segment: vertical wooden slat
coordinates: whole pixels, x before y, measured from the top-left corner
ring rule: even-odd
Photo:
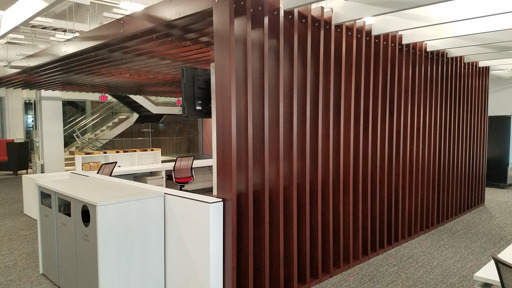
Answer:
[[[295,97],[295,75],[296,71],[295,60],[295,43],[294,39],[295,35],[296,15],[295,11],[285,11],[283,23],[283,48],[282,59],[283,82],[282,103],[282,120],[283,132],[281,130],[283,142],[283,160],[284,164],[283,171],[283,187],[284,215],[284,247],[284,282],[286,287],[296,287],[298,279],[297,272],[298,263],[297,256],[297,223],[296,168],[294,128],[294,97],[287,96],[291,94]]]
[[[237,132],[236,158],[239,174],[236,179],[237,183],[237,206],[242,209],[237,209],[237,213],[236,217],[239,222],[237,232],[238,245],[237,254],[237,286],[241,286],[252,287],[253,283],[253,240],[253,224],[252,185],[251,185],[252,174],[250,170],[250,166],[252,170],[250,150],[251,141],[249,141],[251,126],[249,119],[249,98],[252,93],[250,87],[253,83],[248,79],[252,79],[252,70],[250,64],[251,45],[249,36],[250,26],[250,20],[247,15],[250,15],[247,10],[251,7],[246,1],[244,6],[240,2],[235,4],[235,16],[236,20],[234,25],[235,33],[235,40],[236,52],[235,56],[236,86],[237,101],[236,106],[236,134]]]
[[[412,229],[412,225],[414,209],[414,194],[412,190],[410,190],[410,184],[412,181],[411,172],[413,168],[411,159],[413,151],[413,144],[411,140],[411,131],[413,124],[412,106],[414,105],[412,92],[415,88],[415,80],[412,73],[412,66],[413,62],[412,57],[412,44],[403,45],[404,49],[404,70],[403,97],[404,109],[403,127],[404,131],[403,136],[403,153],[402,166],[403,170],[402,189],[403,199],[402,208],[404,212],[402,218],[404,222],[401,238],[404,240],[409,237]]]
[[[396,188],[396,183],[395,176],[397,172],[396,167],[397,158],[396,147],[396,128],[397,122],[395,119],[398,113],[396,105],[397,99],[396,90],[397,92],[397,79],[398,61],[397,57],[398,51],[397,47],[398,39],[397,34],[391,34],[389,40],[388,46],[389,52],[389,67],[388,90],[388,123],[389,129],[388,138],[388,151],[389,155],[386,160],[388,164],[387,171],[387,177],[389,177],[387,191],[387,206],[388,210],[387,217],[387,230],[388,246],[393,246],[396,240],[395,235],[395,231],[398,231],[399,222],[396,221],[395,212],[395,207],[397,204],[395,200]]]
[[[464,62],[462,57],[460,57],[461,61],[459,71],[459,94],[457,100],[457,107],[459,115],[458,120],[458,163],[459,169],[457,177],[457,184],[458,188],[457,195],[458,199],[457,201],[455,215],[457,216],[461,214],[463,208],[464,194],[464,181],[463,183],[465,165],[463,165],[464,155],[464,148],[465,144],[463,139],[464,135],[464,128],[465,108],[462,103],[463,103],[463,99],[466,94],[465,87],[465,73],[466,65]]]
[[[488,107],[489,99],[488,95],[489,91],[489,73],[490,67],[486,67],[482,69],[483,74],[482,77],[484,80],[484,86],[481,92],[481,97],[483,101],[481,118],[483,119],[483,137],[481,138],[482,150],[481,148],[482,153],[481,157],[482,161],[482,165],[480,169],[481,177],[482,181],[480,187],[481,199],[479,204],[483,204],[485,201],[485,190],[486,164],[487,154],[488,132]]]
[[[224,142],[218,148],[218,195],[225,200],[225,287],[284,287],[310,286],[431,229],[484,203],[487,118],[488,69],[464,63],[462,58],[447,58],[445,52],[426,52],[423,44],[402,45],[397,33],[374,37],[364,24],[352,23],[330,27],[331,14],[307,6],[297,10],[281,12],[279,0],[253,0],[249,1],[223,1],[214,5],[214,22],[219,24],[215,29],[217,104],[217,134]]]
[[[268,199],[269,210],[264,221],[269,224],[267,235],[268,255],[265,259],[269,277],[264,286],[269,287],[284,287],[284,200],[283,196],[284,190],[284,159],[283,132],[284,128],[283,113],[283,69],[283,41],[282,37],[283,27],[279,1],[269,1],[264,10],[268,15],[264,24],[265,58],[264,62],[265,68],[265,91],[264,95],[265,111],[265,179],[267,179],[265,189]]]
[[[308,183],[309,187],[310,225],[309,233],[310,235],[310,265],[311,281],[320,279],[321,273],[321,225],[321,191],[319,188],[321,176],[321,164],[318,160],[318,156],[320,143],[320,131],[319,127],[321,122],[319,118],[320,96],[321,90],[320,79],[323,75],[322,58],[323,60],[323,39],[324,13],[322,7],[318,7],[311,11],[310,36],[311,49],[310,52],[310,61],[311,65],[310,72],[310,88],[307,103],[307,112],[308,124],[307,136],[309,143],[308,151],[309,159],[309,179]]]
[[[408,173],[407,184],[406,188],[409,195],[408,203],[407,206],[409,206],[407,233],[407,238],[411,237],[417,233],[417,224],[418,196],[418,189],[416,187],[417,160],[416,159],[416,138],[420,138],[421,134],[416,129],[418,124],[416,119],[417,109],[417,100],[418,94],[417,87],[418,83],[417,72],[417,52],[416,54],[417,44],[408,45],[409,49],[409,57],[410,61],[409,68],[410,81],[409,90],[409,111],[408,145],[408,152],[406,173]]]
[[[332,68],[332,82],[331,86],[332,91],[330,101],[330,133],[331,135],[329,149],[330,158],[329,162],[330,168],[330,178],[332,182],[333,202],[333,266],[340,271],[343,265],[343,222],[344,217],[343,210],[343,189],[342,185],[343,177],[343,169],[341,163],[343,163],[342,134],[341,118],[344,113],[341,105],[342,83],[342,63],[343,49],[344,25],[338,25],[333,28],[333,43],[331,47],[333,47],[332,55],[333,59]]]
[[[249,142],[249,180],[250,204],[252,208],[252,237],[249,242],[252,248],[253,274],[251,282],[254,287],[268,287],[269,280],[268,227],[266,220],[268,219],[268,191],[265,186],[266,178],[265,161],[268,148],[265,145],[265,108],[264,98],[265,90],[265,73],[264,66],[266,54],[264,44],[265,44],[264,25],[265,13],[266,9],[263,5],[268,3],[268,1],[261,2],[255,1],[246,2],[249,9],[246,14],[250,16],[250,30],[248,30],[248,37],[251,55],[247,55],[249,59],[251,73],[249,78],[250,84],[250,88],[248,100]]]
[[[439,157],[438,167],[439,171],[439,181],[437,189],[438,199],[437,198],[438,214],[436,224],[440,224],[444,222],[445,208],[446,204],[445,191],[445,186],[446,180],[444,167],[445,167],[446,148],[447,144],[445,122],[446,124],[446,116],[448,113],[446,104],[448,84],[447,77],[449,70],[444,60],[444,54],[441,52],[437,54],[436,62],[439,64],[439,98],[440,112],[439,151],[438,157]]]
[[[403,197],[402,182],[403,171],[402,167],[403,153],[403,133],[404,121],[403,123],[404,115],[404,97],[403,92],[404,88],[403,84],[404,70],[404,60],[403,47],[400,40],[402,36],[398,35],[396,42],[390,45],[395,47],[394,51],[396,51],[396,64],[395,95],[395,119],[394,134],[395,142],[394,153],[395,157],[394,182],[394,216],[395,227],[394,232],[394,244],[399,243],[402,239],[402,234],[404,222],[402,218],[403,213],[402,206]]]
[[[438,212],[438,200],[437,195],[439,179],[438,167],[439,151],[438,141],[439,137],[439,109],[438,68],[436,57],[436,52],[428,52],[430,76],[429,90],[428,97],[432,100],[431,109],[432,113],[431,132],[431,144],[432,146],[430,152],[430,167],[429,178],[431,182],[429,186],[429,198],[430,202],[429,217],[429,223],[428,227],[431,228],[435,226]]]
[[[331,119],[332,121],[331,109],[333,93],[334,55],[334,30],[332,26],[332,12],[325,12],[325,18],[323,32],[323,43],[322,76],[320,77],[321,85],[319,88],[320,99],[319,100],[319,133],[320,131],[318,158],[320,168],[319,171],[319,191],[321,191],[321,255],[322,262],[321,267],[322,279],[327,276],[332,274],[334,269],[334,259],[336,256],[334,247],[334,238],[333,234],[334,226],[334,206],[336,202],[333,201],[333,183],[331,166],[332,162],[331,146],[333,134]]]
[[[361,231],[362,247],[362,257],[366,258],[371,255],[372,251],[371,247],[377,235],[371,232],[372,223],[378,220],[372,215],[375,207],[371,203],[373,195],[371,187],[372,169],[371,171],[372,153],[372,129],[373,131],[371,112],[372,114],[373,101],[372,97],[373,93],[373,55],[374,51],[373,42],[373,37],[370,30],[367,26],[363,26],[358,34],[362,39],[364,50],[363,56],[364,60],[363,81],[364,85],[362,93],[363,104],[361,111],[361,125],[362,129],[361,133],[361,156],[362,162],[361,162],[362,218],[362,227]]]
[[[476,143],[478,129],[477,122],[478,124],[478,98],[477,96],[479,92],[478,91],[479,74],[476,70],[473,77],[473,85],[472,89],[473,93],[471,103],[472,101],[472,114],[477,115],[476,117],[472,117],[471,122],[471,127],[472,141],[474,141],[472,147],[473,151],[477,151],[478,147],[478,143]],[[474,153],[471,158],[471,162],[473,167],[471,174],[471,196],[472,194],[471,201],[472,205],[477,205],[477,194],[478,188],[476,184],[477,182],[477,160]]]
[[[224,210],[223,217],[224,236],[223,254],[224,267],[223,271],[224,287],[228,288],[237,287],[237,273],[238,269],[237,256],[237,233],[238,228],[237,211],[236,180],[238,176],[237,167],[236,140],[238,136],[236,132],[236,99],[235,78],[235,68],[236,62],[232,54],[235,50],[234,19],[233,1],[222,1],[214,4],[214,15],[213,19],[214,25],[215,44],[214,49],[216,66],[215,67],[215,83],[216,91],[222,91],[222,93],[216,93],[216,103],[224,103],[224,105],[216,105],[216,131],[217,139],[224,139],[222,143],[222,149],[217,149],[217,195],[223,199]]]
[[[452,58],[448,58],[445,52],[443,52],[444,61],[448,63],[448,75],[447,79],[448,85],[445,87],[449,90],[445,90],[446,101],[447,117],[445,120],[445,134],[446,144],[445,160],[443,168],[445,178],[444,189],[445,201],[443,222],[447,221],[451,216],[451,206],[453,199],[453,190],[452,186],[453,182],[453,174],[451,170],[453,169],[454,143],[454,130],[455,128],[453,102],[455,90],[455,83],[454,79],[456,74],[455,71],[455,62]]]
[[[310,224],[309,185],[309,164],[310,159],[308,149],[309,145],[308,130],[310,129],[308,121],[307,108],[307,99],[310,92],[310,78],[311,68],[310,57],[309,53],[311,48],[310,37],[311,11],[311,7],[305,7],[297,10],[295,35],[296,67],[302,67],[302,69],[296,69],[295,74],[294,125],[294,157],[296,161],[297,172],[296,176],[297,190],[297,209],[302,212],[297,214],[298,267],[298,278],[299,283],[309,283],[310,277],[310,237],[309,228]]]
[[[352,99],[353,87],[353,77],[355,52],[354,49],[354,34],[355,29],[354,24],[344,24],[344,39],[343,44],[344,60],[342,79],[342,124],[343,129],[342,134],[342,149],[343,157],[341,165],[343,166],[343,183],[343,222],[343,259],[344,265],[348,265],[352,264],[353,258],[353,232],[354,228],[353,215],[353,177],[353,125],[353,103]]]
[[[390,128],[390,99],[389,95],[390,79],[390,62],[391,58],[390,41],[390,35],[381,35],[381,42],[380,47],[381,51],[382,63],[380,72],[382,81],[381,90],[381,96],[380,101],[382,109],[380,120],[382,124],[381,141],[382,152],[379,160],[380,164],[379,168],[382,176],[379,182],[379,186],[382,187],[382,197],[380,198],[379,233],[380,238],[379,249],[386,249],[389,244],[388,236],[389,210],[390,203],[388,198],[390,185],[389,176],[390,171],[389,158],[389,154],[390,142],[389,138]]]
[[[352,152],[353,186],[352,194],[353,196],[353,207],[354,211],[353,216],[353,257],[354,262],[362,260],[362,253],[364,245],[363,236],[363,230],[364,222],[362,218],[363,212],[363,189],[362,178],[363,168],[362,166],[364,149],[362,140],[363,130],[363,115],[364,96],[364,80],[363,76],[364,72],[364,38],[365,30],[360,22],[356,24],[354,32],[354,60],[352,81],[352,104],[353,108],[352,127],[352,135],[353,139],[351,148]]]
[[[426,130],[425,128],[427,120],[425,118],[427,107],[425,104],[424,86],[425,82],[425,65],[423,53],[424,46],[422,42],[416,45],[415,59],[416,57],[416,68],[415,70],[417,82],[417,103],[415,107],[416,121],[415,127],[420,139],[416,139],[415,151],[416,163],[414,166],[416,167],[415,178],[411,189],[415,189],[417,194],[416,203],[416,224],[414,234],[418,234],[425,230],[426,204],[426,184],[425,180],[426,174],[425,164],[426,160],[424,152],[422,152],[427,150],[425,144],[429,142],[426,138]]]
[[[376,254],[382,248],[381,243],[383,237],[381,224],[384,219],[382,214],[384,201],[383,200],[383,187],[381,163],[381,151],[382,147],[381,142],[382,132],[384,125],[381,120],[383,108],[382,101],[382,63],[383,59],[382,50],[382,36],[374,36],[372,35],[370,39],[372,42],[373,59],[371,59],[373,67],[372,69],[372,79],[371,106],[370,111],[371,119],[370,126],[371,124],[370,132],[371,142],[369,151],[370,155],[369,172],[370,176],[369,180],[370,184],[371,210],[371,228],[370,233],[373,237],[370,248],[372,254]]]

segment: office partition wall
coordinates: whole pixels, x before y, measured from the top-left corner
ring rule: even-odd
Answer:
[[[225,287],[286,287],[311,286],[453,219],[484,204],[488,81],[489,71],[473,63],[465,63],[463,58],[447,58],[445,51],[429,52],[423,43],[402,45],[399,34],[373,35],[370,28],[359,22],[332,26],[330,12],[308,7],[282,12],[278,0],[254,0],[250,1],[218,1],[214,5],[216,112],[218,196],[225,200],[224,270]]]

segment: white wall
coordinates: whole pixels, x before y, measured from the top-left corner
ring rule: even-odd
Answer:
[[[491,73],[489,81],[489,116],[496,115],[512,115],[512,79],[495,76]]]

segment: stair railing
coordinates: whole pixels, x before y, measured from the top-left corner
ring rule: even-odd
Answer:
[[[65,151],[68,151],[77,146],[83,146],[87,143],[89,143],[89,139],[94,137],[94,134],[97,134],[100,129],[105,129],[104,127],[110,124],[121,116],[128,117],[132,112],[121,103],[115,100],[106,103],[93,110],[90,114],[83,116],[64,128]],[[88,146],[92,148],[93,146],[89,144]]]

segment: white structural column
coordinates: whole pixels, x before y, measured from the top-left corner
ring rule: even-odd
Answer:
[[[30,96],[32,96],[34,92],[26,90],[14,89],[5,89],[5,120],[7,124],[5,128],[6,138],[10,139],[23,140],[25,139],[24,124],[24,107],[23,103],[25,98],[34,98]]]
[[[42,91],[38,93],[36,105],[40,107],[39,111],[39,130],[38,128],[41,160],[43,165],[43,170],[45,173],[56,172],[65,172],[64,157],[63,124],[62,101],[62,97],[60,92],[50,91]]]
[[[490,116],[499,115],[512,115],[512,97],[509,96],[512,95],[512,81],[508,78],[497,77],[491,74],[489,81],[489,99],[488,112]]]

